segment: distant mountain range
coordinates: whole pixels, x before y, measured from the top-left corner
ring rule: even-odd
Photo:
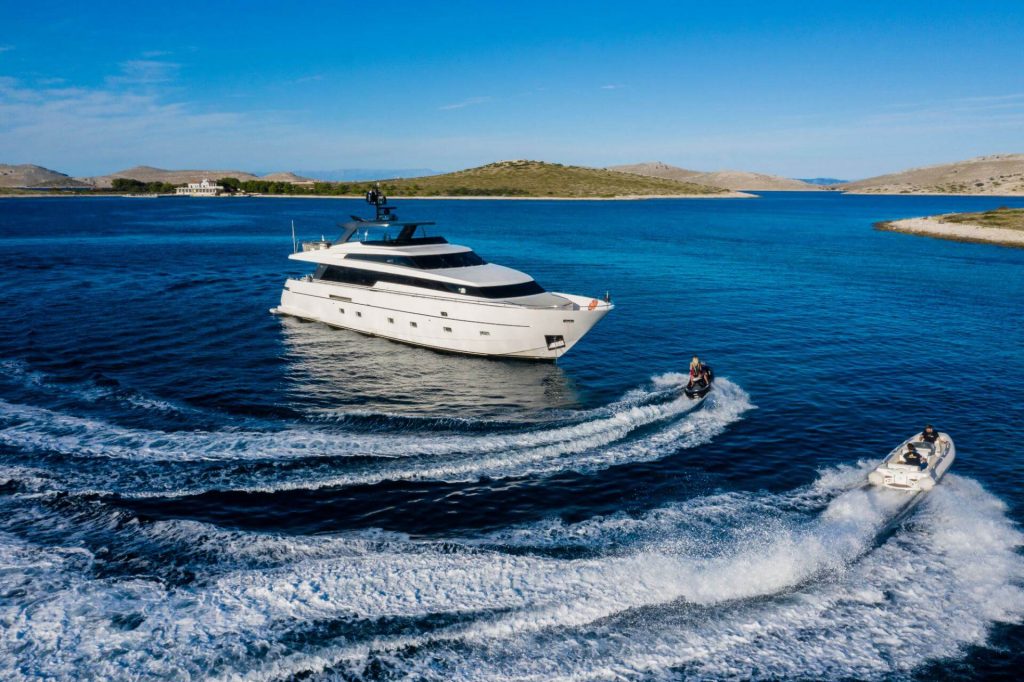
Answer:
[[[278,172],[261,175],[239,170],[168,170],[147,166],[138,166],[102,176],[72,178],[63,173],[32,164],[10,165],[0,163],[0,189],[19,192],[28,189],[109,189],[116,178],[134,179],[143,182],[162,182],[174,185],[233,176],[240,180],[264,180],[296,184],[316,180],[350,182],[382,181],[411,195],[435,195],[445,192],[478,192],[493,196],[506,189],[514,196],[612,196],[617,192],[640,195],[663,194],[671,195],[707,193],[718,190],[786,191],[817,191],[829,189],[852,193],[905,194],[963,194],[1024,195],[1024,154],[997,154],[950,163],[911,169],[861,180],[845,182],[834,178],[795,179],[744,171],[723,171],[707,172],[680,168],[656,161],[597,169],[534,161],[505,161],[442,175],[430,169],[340,169],[329,171]],[[641,176],[655,182],[640,183],[620,178],[624,176]],[[554,183],[546,189],[541,182]]]
[[[613,166],[607,169],[621,172],[684,181],[707,186],[730,190],[775,191],[813,191],[820,190],[821,186],[790,178],[744,171],[725,170],[721,171],[707,172],[685,169],[669,165],[659,161]]]
[[[362,168],[349,168],[345,169],[323,170],[301,170],[296,172],[302,175],[326,181],[363,181],[384,179],[413,178],[440,174],[441,171],[423,168],[376,169]]]
[[[835,178],[823,177],[819,177],[817,178],[797,178],[801,181],[812,185],[829,186],[844,184],[850,181]]]

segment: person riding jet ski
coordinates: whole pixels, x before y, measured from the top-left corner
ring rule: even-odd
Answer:
[[[695,355],[691,361],[689,369],[689,380],[685,390],[686,395],[691,398],[699,398],[704,396],[710,391],[713,380],[713,372],[711,368],[700,361],[699,357]]]

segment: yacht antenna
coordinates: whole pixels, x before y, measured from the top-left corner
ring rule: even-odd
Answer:
[[[291,227],[293,247],[293,253],[296,253],[298,250],[295,230],[294,219],[291,222]]]

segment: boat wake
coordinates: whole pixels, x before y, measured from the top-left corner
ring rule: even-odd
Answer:
[[[283,679],[302,674],[439,679],[615,679],[684,674],[700,677],[878,677],[907,670],[981,642],[994,623],[1024,618],[1022,535],[1006,517],[1004,505],[970,479],[953,476],[925,498],[917,514],[876,547],[878,533],[907,500],[891,491],[852,489],[832,470],[811,486],[782,494],[715,494],[629,517],[622,515],[569,524],[543,522],[478,537],[419,543],[397,534],[371,533],[300,537],[222,530],[206,524],[181,521],[142,523],[93,500],[71,514],[52,500],[5,497],[5,520],[0,527],[0,557],[5,568],[5,592],[1,599],[0,671],[5,679],[119,677],[145,670],[150,677]],[[187,581],[146,574],[146,560],[167,564],[160,555],[173,555]],[[554,559],[538,549],[574,543],[592,546],[595,552],[579,559]],[[135,575],[113,575],[104,567],[124,562],[110,553],[136,557],[143,569]],[[30,518],[46,546],[30,545],[16,533]],[[728,532],[711,534],[712,523]]]
[[[124,427],[104,421],[70,415],[43,408],[0,401],[0,444],[28,456],[23,459],[48,461],[45,486],[50,489],[63,474],[64,491],[139,498],[191,496],[213,491],[275,492],[376,484],[389,481],[427,481],[456,482],[593,471],[623,464],[658,459],[710,441],[752,407],[744,390],[723,378],[717,391],[701,404],[679,396],[678,391],[661,388],[635,390],[611,406],[585,413],[568,423],[495,434],[408,434],[364,433],[294,424],[273,430],[227,429],[212,431],[158,431]]]
[[[0,402],[0,679],[374,679],[501,680],[701,678],[878,678],[900,674],[984,642],[995,623],[1024,620],[1024,537],[1007,516],[1005,505],[971,479],[951,474],[907,516],[907,495],[862,486],[873,462],[825,469],[809,484],[783,492],[705,490],[663,506],[569,522],[559,518],[423,540],[379,530],[312,535],[246,531],[178,518],[156,520],[134,513],[125,498],[178,497],[221,491],[287,492],[407,480],[453,482],[591,472],[665,458],[712,441],[753,408],[745,391],[723,378],[702,404],[678,398],[681,376],[664,375],[603,407],[494,433],[446,428],[408,433],[376,433],[331,420],[188,431],[149,429],[18,402]]]

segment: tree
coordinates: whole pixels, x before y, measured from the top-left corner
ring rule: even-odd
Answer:
[[[224,177],[216,181],[217,184],[225,188],[229,193],[234,193],[240,190],[242,185],[241,181],[233,177]]]
[[[112,189],[119,192],[132,193],[138,193],[146,191],[147,187],[146,183],[130,178],[114,178],[112,182]]]

